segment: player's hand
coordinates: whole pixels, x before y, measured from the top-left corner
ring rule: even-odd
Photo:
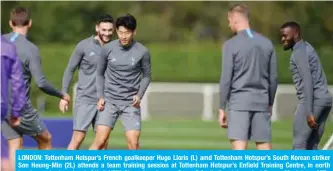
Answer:
[[[64,100],[68,102],[69,103],[71,99],[69,95],[66,93],[64,93],[62,97],[62,100]]]
[[[59,103],[59,108],[62,113],[65,113],[68,109],[68,101],[61,99]]]
[[[307,115],[307,122],[310,128],[315,129],[319,128],[318,127],[318,124],[317,124],[314,116],[313,115],[309,115],[308,117]]]
[[[103,111],[104,110],[105,102],[104,98],[100,98],[98,101],[97,106],[97,108],[99,111]]]
[[[220,110],[219,115],[219,123],[222,128],[228,128],[227,121],[227,114],[223,111],[225,110]]]
[[[136,108],[140,108],[141,100],[139,96],[137,95],[136,95],[133,97],[132,106]]]
[[[22,120],[18,117],[12,117],[14,116],[10,117],[9,122],[12,127],[16,127],[17,126],[20,124],[20,120]]]

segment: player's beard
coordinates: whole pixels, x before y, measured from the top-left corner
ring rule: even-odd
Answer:
[[[104,40],[103,37],[104,36],[98,33],[98,36],[100,40],[104,43],[107,43],[111,41],[111,37],[110,35],[108,40]]]
[[[296,43],[294,39],[290,39],[292,40],[287,40],[286,43],[283,44],[283,48],[284,50],[288,50],[292,48],[293,48],[293,47]]]

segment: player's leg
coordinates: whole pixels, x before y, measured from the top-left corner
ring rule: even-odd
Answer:
[[[16,150],[19,150],[23,148],[23,138],[21,137],[17,138],[10,139],[8,140],[9,154],[9,160],[11,164],[10,166],[11,168],[15,168],[16,154]]]
[[[9,167],[11,168],[15,168],[15,154],[16,150],[22,149],[23,143],[22,135],[15,129],[11,127],[7,121],[1,123],[3,136],[7,139],[8,144],[8,148],[7,150],[9,162],[10,163]]]
[[[38,149],[43,150],[47,150],[52,149],[52,138],[51,134],[48,130],[44,123],[41,119],[39,113],[37,112],[32,115],[34,116],[28,119],[26,117],[22,118],[21,122],[18,128],[22,134],[31,136],[32,137],[35,139],[38,145]]]
[[[27,135],[33,137],[36,141],[38,145],[38,149],[44,150],[51,149],[52,149],[52,145],[51,140],[52,139],[51,135],[45,125],[43,121],[41,120],[40,115],[38,111],[34,109],[31,103],[27,103],[22,114],[23,118],[22,116],[20,124],[15,129],[19,131],[19,133],[23,135]]]
[[[109,138],[107,138],[106,142],[102,148],[100,149],[103,150],[107,150],[108,144],[109,142]],[[96,129],[94,127],[94,132],[96,136]],[[112,132],[112,129],[111,130]]]
[[[128,149],[133,149],[131,150],[139,149],[139,141],[141,129],[141,112],[139,108],[137,108],[130,106],[125,106],[123,110],[123,112],[120,116],[120,121],[121,119],[122,123],[125,133]]]
[[[73,132],[71,140],[67,148],[69,150],[75,150],[79,149],[81,145],[84,140],[89,127],[93,122],[97,114],[97,112],[96,105],[84,104],[75,104],[73,120]]]
[[[330,106],[314,106],[314,115],[317,121],[318,125],[319,125],[317,130],[313,130],[308,142],[307,147],[308,150],[318,150],[320,141],[324,132],[325,128],[325,125],[330,112],[332,107]]]
[[[86,134],[86,132],[84,131],[73,130],[73,134],[72,135],[71,140],[67,148],[67,150],[75,150],[79,149],[81,145],[85,138]]]
[[[255,142],[256,142],[256,148],[259,150],[270,150],[272,149],[271,138],[271,114],[268,112],[254,112],[253,115],[251,123],[251,137],[250,139]]]
[[[43,150],[48,150],[52,149],[52,141],[51,143],[52,138],[50,137],[52,137],[50,132],[46,129],[41,133],[37,134],[35,137],[36,140],[38,145],[38,149]]]
[[[10,163],[10,162],[8,158],[9,157],[2,157],[1,160],[1,171],[14,171],[13,167],[12,169]]]
[[[126,139],[127,143],[128,149],[133,150],[138,150],[140,147],[139,143],[140,133],[142,133],[138,130],[129,130],[125,132]]]
[[[96,134],[96,123],[97,117],[99,114],[99,112],[96,108],[96,115],[94,119],[92,121],[92,125],[95,136]],[[102,150],[106,150],[108,146],[109,140],[108,138],[107,141],[102,149]]]
[[[234,150],[244,150],[248,148],[248,143],[250,130],[251,113],[247,111],[243,111],[229,110],[228,117],[228,137],[231,142],[233,151]]]
[[[102,146],[102,150],[107,150],[108,145],[109,141],[107,138],[107,141],[104,146],[103,148]]]
[[[111,132],[114,127],[119,115],[119,110],[116,105],[106,103],[105,106],[104,110],[100,112],[99,113],[96,119],[96,126],[95,131],[96,129],[95,137],[89,149],[92,150],[100,150],[104,148],[106,146]]]
[[[313,130],[308,126],[307,121],[307,108],[306,104],[298,104],[294,117],[293,124],[293,149],[296,150],[305,150],[307,146],[308,142],[308,140]]]
[[[105,147],[107,139],[109,139],[109,136],[112,130],[113,129],[109,126],[103,125],[97,125],[96,128],[96,134],[94,140],[89,149],[92,150],[101,150]]]
[[[8,149],[8,145],[5,139],[5,136],[4,138],[2,132],[1,135],[1,171],[3,170],[4,171],[15,170],[11,168],[11,164],[9,158],[8,151],[9,151]]]

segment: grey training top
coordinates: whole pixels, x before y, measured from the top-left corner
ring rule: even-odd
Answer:
[[[132,103],[133,97],[134,95],[138,95],[141,99],[144,96],[145,92],[148,87],[150,83],[151,77],[151,59],[149,50],[143,45],[137,41],[133,41],[128,47],[124,47],[120,44],[119,40],[114,40],[103,47],[101,51],[101,58],[99,61],[97,71],[97,90],[99,98],[105,98],[105,101],[109,103],[121,105],[128,105]]]
[[[245,29],[237,33],[237,35],[225,42],[223,46],[222,72],[220,82],[220,109],[225,110],[228,101],[228,108],[234,110],[257,111],[268,111],[269,106],[273,105],[278,82],[277,79],[277,66],[275,50],[271,41],[262,35],[249,29]]]
[[[307,42],[301,40],[295,44],[292,49],[293,49],[290,60],[290,68],[297,93],[300,103],[306,103],[308,107],[308,114],[313,114],[313,106],[316,105],[324,106],[328,106],[332,105],[332,95],[328,90],[326,77],[324,72],[321,66],[319,58],[316,52],[312,46]]]
[[[17,48],[18,56],[22,64],[23,75],[25,84],[26,92],[26,96],[29,97],[28,104],[29,102],[31,107],[30,93],[31,85],[31,77],[33,76],[38,87],[40,89],[44,92],[52,96],[55,96],[60,98],[62,97],[62,93],[53,86],[46,78],[43,72],[42,73],[41,63],[41,59],[38,47],[34,44],[28,40],[26,38],[24,35],[21,35],[15,32],[10,32],[12,33],[5,34],[4,37],[9,40],[9,41],[14,42]]]
[[[67,93],[73,77],[74,72],[78,67],[78,82],[76,98],[76,103],[87,104],[97,104],[97,99],[96,78],[97,64],[99,59],[101,47],[100,43],[92,36],[79,42],[76,47],[71,56],[66,69],[63,76],[62,87],[63,92]]]

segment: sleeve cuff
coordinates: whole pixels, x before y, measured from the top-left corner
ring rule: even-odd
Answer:
[[[64,93],[68,94],[68,88],[63,88],[62,91],[62,93]]]
[[[98,93],[97,98],[98,96],[98,100],[99,99],[103,98],[104,100],[104,95],[102,93]]]
[[[65,93],[59,92],[57,92],[58,96],[58,97],[62,99],[64,94]]]
[[[141,100],[143,98],[143,94],[139,92],[137,95],[138,95]]]

